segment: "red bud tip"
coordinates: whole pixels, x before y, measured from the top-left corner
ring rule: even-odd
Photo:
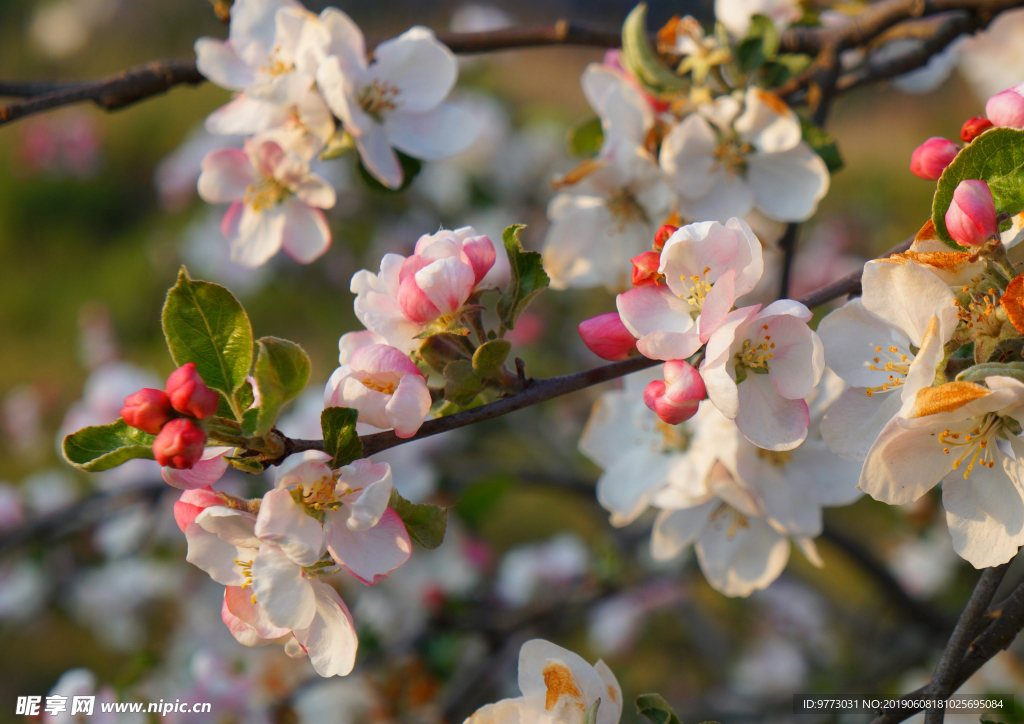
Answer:
[[[618,313],[612,312],[593,317],[579,324],[578,329],[580,336],[588,348],[600,358],[611,361],[617,361],[627,359],[636,351],[636,340],[623,323]]]
[[[986,131],[994,126],[993,122],[986,118],[980,117],[969,118],[963,125],[960,134],[961,140],[965,143],[969,143]]]
[[[664,224],[659,228],[654,237],[654,242],[653,247],[654,251],[660,253],[668,239],[677,231],[679,227],[671,224]]]
[[[149,388],[145,388],[127,396],[119,413],[127,425],[151,434],[158,434],[163,426],[173,415],[171,400],[166,393],[160,390]]]
[[[634,287],[653,286],[663,282],[665,277],[659,273],[660,257],[659,252],[653,251],[647,251],[635,257],[631,260],[633,265],[632,276],[632,283]]]
[[[167,394],[174,409],[183,414],[200,419],[204,419],[213,415],[217,412],[219,401],[218,394],[208,388],[196,370],[194,363],[187,363],[173,372],[167,380],[166,389]]]
[[[176,418],[165,424],[153,443],[153,450],[155,458],[161,466],[170,467],[174,469],[190,469],[200,460],[203,454],[206,440],[206,433],[196,425],[193,420],[186,418]]]

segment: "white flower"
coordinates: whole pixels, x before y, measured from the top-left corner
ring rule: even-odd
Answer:
[[[232,204],[222,220],[222,231],[231,244],[231,260],[248,267],[261,266],[282,248],[299,263],[310,263],[326,251],[331,241],[331,232],[322,210],[335,204],[336,196],[333,187],[321,177],[310,172],[308,163],[283,149],[278,143],[257,137],[246,141],[245,150],[225,149],[211,153],[204,159],[198,185],[199,195],[208,202]]]
[[[916,500],[941,481],[946,518],[956,552],[977,568],[996,566],[1011,559],[1024,542],[1024,469],[1021,462],[1024,446],[1017,434],[1024,407],[1024,384],[1014,379],[996,376],[985,378],[986,387],[963,380],[918,390],[911,407],[889,421],[876,439],[865,460],[859,486],[872,497],[889,504],[905,504]]]
[[[431,398],[425,377],[416,366],[402,351],[387,345],[372,331],[345,334],[341,340],[340,366],[332,375],[325,390],[324,406],[349,407],[359,410],[359,420],[382,429],[394,428],[397,435],[404,438],[414,436],[430,410]],[[371,335],[377,339],[359,343],[352,349],[352,338],[357,336],[361,339]]]
[[[817,330],[824,345],[826,364],[850,385],[828,412],[822,425],[822,433],[831,450],[844,459],[861,462],[882,429],[903,406],[911,403],[919,388],[932,385],[936,367],[943,357],[943,347],[957,326],[958,310],[954,294],[943,280],[927,269],[913,262],[897,263],[887,261],[866,263],[862,280],[863,297],[852,300],[823,319]]]
[[[715,0],[714,10],[716,19],[720,22],[735,36],[744,37],[748,31],[751,19],[755,15],[765,15],[771,20],[779,31],[785,30],[789,25],[801,18],[803,11],[799,0]]]
[[[724,322],[736,299],[754,288],[763,273],[761,244],[745,221],[733,218],[724,225],[714,221],[687,225],[676,231],[664,245],[658,271],[665,283],[634,288],[618,296],[616,302],[623,323],[639,341],[637,346],[641,353],[652,359],[673,360],[686,359],[695,353]]]
[[[707,342],[705,357],[700,369],[709,398],[726,417],[734,420],[745,437],[756,445],[770,450],[781,451],[795,448],[806,437],[809,421],[808,407],[805,400],[820,378],[825,365],[821,340],[807,325],[812,313],[803,305],[791,300],[778,300],[759,312],[759,307],[747,307],[730,312]]]
[[[645,135],[653,124],[653,113],[646,101],[623,74],[604,66],[593,64],[583,74],[582,85],[589,102],[601,118],[604,131],[604,145],[598,158],[587,160],[563,178],[561,184],[570,188],[553,199],[548,206],[549,228],[542,251],[545,268],[551,278],[551,287],[558,289],[603,286],[614,292],[628,288],[631,272],[630,259],[650,248],[656,230],[671,211],[672,195],[655,161],[644,148]]]
[[[660,152],[660,164],[678,192],[681,212],[690,219],[724,221],[730,217],[743,217],[755,209],[771,219],[788,222],[803,221],[811,216],[828,190],[830,178],[825,162],[803,141],[799,119],[779,98],[765,91],[750,86],[742,104],[731,96],[721,96],[710,106],[689,115],[671,130],[664,140]]]
[[[514,724],[534,722],[552,724],[583,724],[589,711],[597,704],[595,724],[618,724],[622,710],[622,695],[620,686],[611,670],[600,660],[592,666],[575,653],[540,639],[534,639],[523,644],[519,658],[518,681],[522,696],[503,700],[483,707],[468,718],[465,724]]]
[[[368,62],[361,30],[341,11],[335,11],[339,27],[343,25],[345,42],[337,45],[317,70],[317,83],[328,105],[352,137],[367,170],[387,187],[398,188],[403,184],[403,171],[394,148],[421,160],[438,160],[455,154],[471,145],[477,132],[472,115],[461,108],[444,102],[457,79],[458,63],[451,51],[437,40],[431,30],[417,25],[396,38],[377,45],[373,52],[373,63]]]

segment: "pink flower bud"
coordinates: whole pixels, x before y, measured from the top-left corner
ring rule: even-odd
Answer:
[[[968,118],[962,126],[960,137],[964,143],[969,143],[986,131],[995,126],[990,119],[979,117]]]
[[[671,224],[664,224],[656,232],[654,239],[653,250],[659,253],[663,250],[665,244],[670,237],[677,231],[679,227]]]
[[[945,223],[950,236],[960,244],[968,246],[981,246],[999,233],[993,199],[987,183],[982,180],[963,180],[955,189],[952,202],[945,215]]]
[[[616,361],[627,359],[635,352],[637,341],[625,326],[617,312],[611,312],[586,320],[578,325],[578,331],[584,343],[595,354],[605,360]]]
[[[462,249],[469,261],[475,275],[475,284],[479,284],[494,265],[496,258],[496,250],[494,245],[487,236],[470,237],[463,242]]]
[[[664,282],[664,276],[659,273],[660,257],[660,253],[655,251],[647,251],[635,257],[631,260],[633,265],[632,278],[633,287],[654,286],[660,283]]]
[[[199,514],[208,507],[225,505],[225,501],[221,495],[217,493],[210,487],[205,487],[184,491],[173,507],[174,517],[179,527],[184,533],[188,525],[192,523]]]
[[[174,409],[181,413],[200,419],[214,415],[218,409],[219,399],[217,393],[209,389],[196,371],[194,363],[187,363],[173,372],[167,380],[166,390]]]
[[[203,455],[206,438],[206,433],[196,425],[194,421],[188,418],[177,418],[167,423],[159,433],[153,443],[153,451],[157,462],[162,466],[178,469],[189,469],[199,461]]]
[[[664,367],[665,381],[657,380],[650,383],[644,391],[644,402],[663,421],[674,426],[692,417],[697,412],[701,400],[706,397],[705,385],[698,371],[684,360],[674,360],[665,363]]]
[[[941,137],[932,137],[919,146],[912,154],[910,166],[910,170],[920,178],[928,180],[938,180],[944,170],[953,160],[959,152],[959,147],[953,142]]]
[[[159,389],[145,388],[126,397],[120,413],[126,424],[151,434],[157,434],[165,423],[172,417],[173,413],[171,401],[167,394]]]
[[[405,317],[416,324],[427,324],[441,316],[438,308],[429,298],[421,288],[417,285],[414,274],[410,274],[403,279],[400,285],[398,296],[398,303]]]
[[[986,115],[995,126],[1015,128],[1024,128],[1024,97],[1014,89],[1009,89],[995,95],[988,100],[985,107]]]

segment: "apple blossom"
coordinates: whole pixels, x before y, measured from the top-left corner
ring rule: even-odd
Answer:
[[[623,706],[621,689],[614,675],[604,662],[600,660],[592,666],[575,653],[540,639],[533,639],[523,644],[519,657],[518,682],[522,696],[503,700],[483,707],[467,718],[465,724],[501,724],[505,722],[547,722],[551,724],[584,724],[588,713],[596,707],[595,724],[619,724]]]
[[[602,359],[613,361],[626,359],[636,352],[636,340],[623,323],[617,312],[611,312],[588,319],[578,325],[578,333],[589,350]]]
[[[477,134],[473,116],[459,106],[443,102],[456,82],[458,70],[457,60],[448,48],[439,42],[428,28],[416,26],[397,37],[379,44],[373,50],[373,61],[369,63],[361,30],[343,13],[335,10],[339,26],[344,28],[345,42],[336,44],[316,71],[317,83],[329,107],[342,122],[346,131],[353,139],[366,169],[385,186],[398,189],[403,183],[403,172],[395,149],[424,160],[438,160],[455,154],[469,146]]]
[[[954,240],[966,246],[980,246],[999,236],[999,232],[994,203],[988,184],[982,180],[967,179],[960,182],[954,192],[952,201],[945,215],[945,222],[950,235]]]
[[[643,399],[648,408],[655,412],[662,421],[671,425],[676,425],[692,417],[697,412],[700,401],[706,397],[705,385],[698,371],[684,360],[671,360],[663,365],[665,379],[651,381],[645,389]]]
[[[323,512],[323,534],[327,550],[336,563],[365,584],[374,585],[407,562],[411,554],[411,542],[403,522],[396,512],[388,507],[392,486],[391,470],[388,464],[359,460],[334,472],[326,464],[330,456],[315,450],[289,457],[279,468],[275,490],[267,495],[273,496],[270,511],[285,524],[284,531],[300,519],[299,515],[309,518],[304,509],[309,508]]]
[[[994,126],[993,122],[987,118],[979,117],[973,117],[964,122],[961,129],[960,137],[963,142],[969,143],[986,131]]]
[[[910,407],[888,422],[868,452],[861,474],[859,487],[877,500],[894,505],[914,502],[941,481],[947,522],[956,552],[977,568],[996,566],[1013,558],[1024,541],[1024,446],[1019,439],[1019,420],[1024,409],[1024,385],[1013,378],[994,376],[985,378],[985,386],[963,380],[920,389]]]
[[[336,193],[329,183],[309,170],[308,163],[285,150],[276,142],[255,137],[246,140],[245,149],[222,149],[211,153],[204,159],[198,185],[199,194],[208,203],[231,203],[222,223],[222,233],[231,242],[232,260],[247,267],[259,267],[282,248],[299,263],[310,263],[325,252],[331,241],[331,231],[321,209],[333,207]]]
[[[730,312],[723,323],[710,337],[701,370],[710,401],[729,419],[734,419],[741,433],[755,445],[774,451],[790,450],[800,444],[806,435],[809,422],[807,403],[803,400],[818,382],[824,368],[823,348],[819,337],[806,326],[812,315],[803,304],[790,300],[778,300],[762,310],[757,307],[747,307]]]
[[[157,434],[165,423],[170,419],[173,412],[170,399],[164,391],[151,388],[144,388],[125,398],[120,414],[128,425],[152,434]]]
[[[687,225],[676,231],[666,243],[660,257],[658,272],[665,280],[664,284],[647,285],[627,291],[617,297],[616,303],[624,324],[638,339],[638,350],[651,359],[685,359],[694,354],[723,322],[738,297],[752,290],[762,275],[763,265],[760,242],[743,219],[731,219],[724,225],[713,221]]]
[[[1024,128],[1024,98],[1022,86],[1019,85],[1001,92],[988,99],[985,107],[986,115],[993,125],[1000,127]]]
[[[188,418],[176,418],[165,424],[153,443],[153,452],[157,462],[162,466],[181,470],[190,468],[200,460],[204,452],[204,446],[207,438],[205,432],[197,426],[195,422]]]
[[[382,429],[394,428],[396,435],[405,439],[414,435],[430,411],[431,397],[424,375],[404,352],[385,344],[372,343],[359,346],[349,353],[344,336],[341,345],[340,367],[332,374],[325,389],[324,406],[349,407],[358,410],[360,421]]]
[[[849,385],[826,413],[822,428],[824,438],[831,450],[845,460],[861,462],[882,429],[906,404],[912,403],[917,390],[932,383],[946,343],[957,327],[959,309],[954,295],[947,283],[923,266],[910,261],[881,260],[865,263],[862,279],[862,297],[850,301],[824,318],[818,326],[818,334],[824,344],[826,364]]]
[[[204,487],[185,490],[175,503],[173,509],[175,521],[181,531],[185,533],[187,528],[204,509],[214,506],[224,506],[225,498],[210,487]]]
[[[227,470],[229,466],[226,456],[230,454],[234,448],[222,446],[214,446],[204,448],[199,459],[189,469],[176,469],[172,467],[162,467],[161,475],[165,482],[175,487],[186,491],[194,489],[201,489],[211,485],[219,480]]]
[[[166,384],[166,392],[174,409],[181,413],[200,419],[204,419],[215,414],[219,403],[219,397],[217,393],[207,387],[196,370],[195,363],[190,362],[176,369],[169,377]]]
[[[953,142],[941,137],[931,137],[915,149],[911,156],[910,169],[917,176],[926,180],[938,180],[943,171],[953,160],[959,152],[960,148]]]
[[[659,156],[661,166],[679,195],[680,212],[689,218],[724,221],[731,217],[744,217],[754,209],[775,221],[792,222],[803,221],[812,215],[829,188],[830,176],[824,162],[803,139],[798,117],[776,95],[750,86],[742,103],[729,94],[721,96],[700,111],[688,115],[668,133],[662,144]]]

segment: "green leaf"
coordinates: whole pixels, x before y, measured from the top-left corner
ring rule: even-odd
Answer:
[[[635,701],[638,713],[647,719],[653,724],[680,724],[680,721],[672,708],[660,694],[645,694],[637,697]]]
[[[300,346],[292,342],[272,337],[264,337],[257,341],[257,357],[254,369],[254,375],[261,400],[257,422],[252,434],[260,437],[267,434],[273,427],[282,406],[302,392],[306,385],[310,376],[311,364],[309,358]]]
[[[135,458],[154,459],[152,446],[155,436],[129,426],[120,418],[113,423],[101,426],[87,427],[65,437],[62,446],[64,456],[68,462],[78,469],[89,472],[99,472],[111,469]]]
[[[409,187],[421,170],[422,164],[420,160],[405,154],[400,151],[396,151],[402,168],[403,180],[400,187],[393,189],[386,186],[373,176],[364,166],[360,156],[357,165],[359,176],[369,188],[386,193],[400,193]]]
[[[471,404],[480,392],[484,389],[485,383],[475,371],[472,363],[464,360],[456,360],[448,364],[444,369],[445,387],[445,399],[455,404],[463,407]]]
[[[519,237],[525,225],[515,224],[506,228],[503,233],[503,241],[510,264],[511,277],[498,302],[497,309],[501,322],[506,329],[512,330],[519,316],[535,296],[548,287],[550,280],[544,269],[541,255],[537,252],[523,250]]]
[[[735,53],[737,63],[741,72],[748,73],[755,71],[775,56],[778,50],[780,39],[777,31],[771,19],[761,14],[752,15],[747,35],[738,43]]]
[[[623,25],[622,34],[622,64],[635,75],[643,84],[656,93],[687,91],[690,85],[686,79],[677,75],[663,63],[651,43],[647,33],[646,3],[639,3],[628,15]]]
[[[456,359],[470,360],[474,352],[473,348],[464,337],[450,334],[440,334],[431,336],[424,340],[420,347],[419,352],[422,359],[435,370],[442,373],[447,364]]]
[[[473,355],[472,364],[473,371],[482,378],[494,377],[498,374],[511,350],[511,342],[503,339],[498,339],[482,344]]]
[[[341,467],[361,457],[363,449],[362,443],[356,431],[356,424],[358,417],[358,411],[351,408],[329,407],[321,413],[321,422],[325,452],[332,456],[330,467],[335,468]]]
[[[1024,382],[1024,363],[1020,362],[1000,363],[994,363],[977,364],[959,373],[956,377],[956,381],[967,381],[982,384],[987,377],[994,376],[1000,376],[1009,377]]]
[[[843,168],[844,164],[835,139],[824,129],[801,117],[800,121],[804,140],[824,161],[829,172],[833,174]]]
[[[601,149],[604,139],[601,119],[595,116],[579,124],[569,130],[566,138],[568,153],[573,157],[579,158],[596,156]]]
[[[246,381],[253,359],[253,336],[250,322],[242,306],[228,290],[219,285],[190,279],[186,269],[182,267],[176,284],[168,293],[162,314],[163,329],[172,358],[178,366],[193,362],[206,385],[232,400]],[[237,409],[244,409],[236,401]]]
[[[243,457],[233,456],[224,458],[236,469],[249,474],[257,474],[263,472],[265,468],[261,462],[255,456]]]
[[[764,63],[760,70],[762,81],[761,85],[768,89],[776,88],[784,84],[791,78],[807,69],[814,60],[809,56],[804,54],[781,54]]]
[[[413,504],[406,500],[393,489],[390,497],[389,505],[402,519],[411,538],[425,548],[430,549],[435,549],[443,542],[448,518],[448,509],[439,506],[424,504]]]
[[[964,250],[950,236],[946,227],[944,217],[952,201],[954,191],[961,181],[969,179],[981,179],[987,182],[991,191],[997,212],[1014,215],[1024,210],[1024,130],[1000,127],[988,130],[965,147],[942,173],[933,199],[932,220],[939,238],[955,249]]]
[[[333,160],[354,149],[355,147],[354,138],[340,126],[337,131],[329,138],[319,156],[320,161]]]
[[[241,429],[243,434],[250,437],[254,437],[256,428],[259,418],[260,412],[260,408],[256,407],[244,411],[241,423]]]

